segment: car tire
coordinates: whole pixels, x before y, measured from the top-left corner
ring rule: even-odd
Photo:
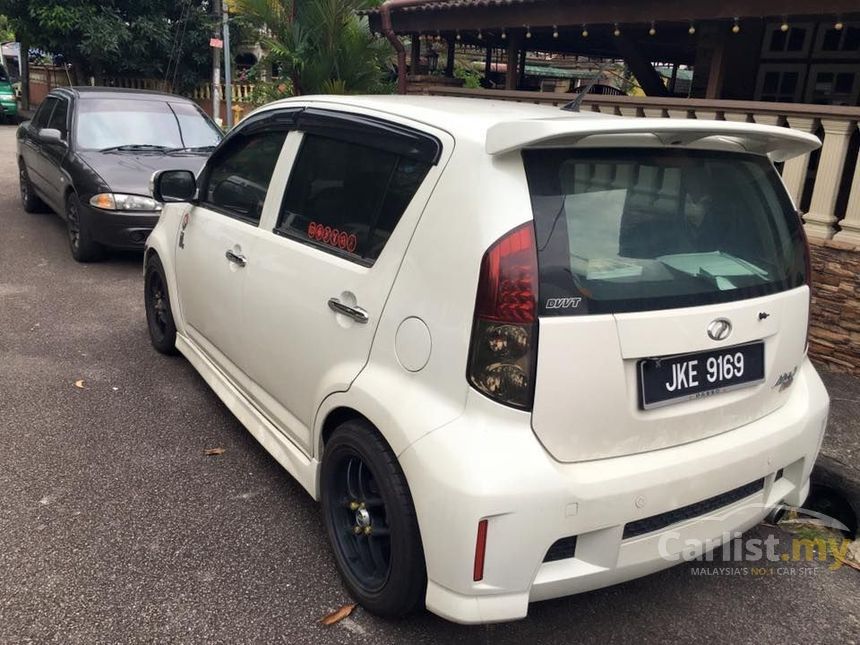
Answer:
[[[66,222],[71,254],[76,261],[83,263],[101,261],[105,255],[105,248],[93,240],[88,224],[82,214],[80,202],[76,194],[72,191],[66,199]]]
[[[160,258],[153,252],[146,260],[144,285],[145,309],[149,334],[152,346],[159,352],[166,355],[173,355],[177,354],[176,343],[176,329],[171,307],[165,274]]]
[[[364,420],[354,419],[344,423],[337,428],[325,446],[321,471],[321,497],[324,520],[339,572],[351,595],[367,610],[380,616],[393,617],[403,616],[423,606],[427,583],[424,553],[415,510],[406,479],[396,457],[378,431]]]
[[[46,208],[44,202],[37,196],[32,186],[26,166],[22,159],[19,163],[19,189],[24,210],[29,213],[45,212]]]

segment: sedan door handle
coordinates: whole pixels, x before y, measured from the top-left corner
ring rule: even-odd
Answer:
[[[341,302],[338,298],[333,297],[328,300],[328,307],[335,312],[345,315],[362,324],[366,324],[369,320],[369,316],[367,311],[360,307],[351,307]]]
[[[226,250],[225,256],[229,261],[234,263],[241,267],[246,266],[247,260],[245,256],[235,253],[231,250]]]

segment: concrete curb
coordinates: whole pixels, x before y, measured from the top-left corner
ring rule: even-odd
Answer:
[[[843,497],[853,510],[856,519],[860,520],[860,475],[857,470],[829,456],[822,454],[818,458],[811,475],[812,484],[828,488],[836,492]]]

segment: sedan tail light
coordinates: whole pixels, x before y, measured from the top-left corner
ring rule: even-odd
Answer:
[[[532,221],[512,230],[492,245],[483,256],[480,273],[471,342],[468,378],[474,387],[492,399],[504,404],[521,409],[531,409],[533,398],[537,332],[537,255]]]

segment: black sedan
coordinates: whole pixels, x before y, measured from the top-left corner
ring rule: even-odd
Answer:
[[[21,197],[26,211],[35,212],[47,206],[66,220],[72,256],[80,262],[100,260],[108,249],[142,249],[149,233],[157,222],[161,204],[149,197],[149,180],[156,170],[182,168],[197,172],[223,135],[214,122],[192,101],[175,95],[154,92],[91,87],[55,89],[49,94],[31,120],[22,124],[17,131],[17,149]]]

